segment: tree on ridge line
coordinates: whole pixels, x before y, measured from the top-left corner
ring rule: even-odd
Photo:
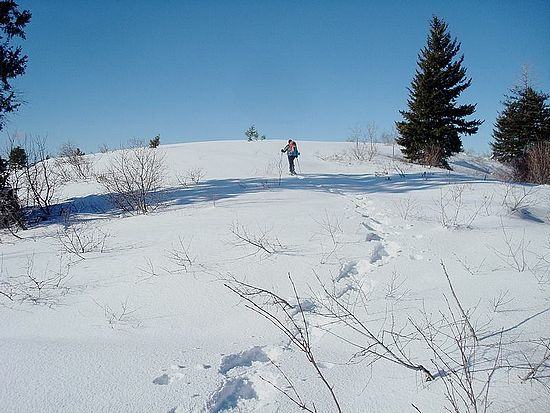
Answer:
[[[403,120],[395,123],[400,135],[397,140],[406,159],[413,162],[449,168],[447,158],[463,149],[460,135],[474,135],[483,121],[478,119],[470,120],[465,119],[475,113],[476,104],[457,104],[457,100],[461,93],[469,87],[472,79],[466,77],[466,69],[462,66],[464,59],[463,55],[457,58],[461,45],[456,38],[452,39],[446,22],[433,15],[430,25],[430,30],[426,45],[419,53],[416,72],[409,89],[408,110],[400,111]]]

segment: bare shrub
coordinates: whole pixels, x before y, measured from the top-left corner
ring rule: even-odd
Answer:
[[[167,258],[176,266],[178,272],[182,272],[189,273],[196,264],[197,257],[192,255],[191,256],[190,248],[191,240],[186,244],[180,236],[179,241],[179,247],[169,250],[167,254]]]
[[[142,326],[142,321],[135,316],[139,309],[131,307],[127,299],[119,304],[119,308],[114,308],[107,304],[101,304],[94,300],[97,306],[101,308],[103,311],[105,319],[109,327],[114,329],[120,327],[128,326],[136,328]]]
[[[24,169],[24,182],[27,192],[27,201],[32,205],[37,207],[46,215],[50,215],[52,211],[52,207],[55,202],[59,191],[64,182],[63,178],[59,171],[55,162],[48,157],[46,150],[46,143],[45,138],[38,136],[30,137],[27,141],[27,150],[28,162]]]
[[[513,176],[514,180],[534,183],[539,184],[546,184],[550,183],[550,142],[545,141],[541,141],[533,144],[525,150],[525,152],[511,161],[510,165],[513,171]]]
[[[462,266],[470,275],[475,276],[479,275],[484,270],[484,266],[486,259],[486,258],[481,259],[481,261],[477,265],[469,262],[469,260],[465,257],[460,258],[457,254],[453,253],[456,259]]]
[[[332,161],[346,163],[350,160],[350,155],[346,152],[343,153],[327,154],[316,153],[315,156],[319,159],[323,161]]]
[[[342,412],[338,398],[335,393],[332,385],[328,382],[321,369],[313,351],[309,325],[306,319],[306,315],[292,278],[289,273],[289,278],[297,305],[291,304],[283,298],[270,291],[233,279],[224,285],[246,302],[248,308],[262,316],[286,336],[295,347],[303,354],[314,369],[324,385],[325,389],[329,392],[337,412]],[[287,376],[283,373],[286,380],[290,385],[290,391],[274,386],[302,410],[312,413],[316,412],[314,403],[310,406],[302,400]],[[278,367],[279,372],[283,371]]]
[[[203,180],[206,175],[206,171],[202,168],[196,167],[187,170],[183,175],[179,175],[175,178],[177,178],[179,184],[185,187],[192,185],[197,185]]]
[[[550,238],[545,249],[538,251],[533,251],[531,241],[526,240],[524,229],[521,236],[515,237],[506,231],[504,225],[501,220],[501,226],[505,248],[501,249],[490,247],[494,252],[502,261],[508,267],[520,273],[527,271],[531,273],[540,285],[547,284],[550,280]]]
[[[432,167],[448,167],[444,161],[443,151],[441,147],[437,145],[432,145],[427,147],[423,150],[423,154],[421,162],[423,164]]]
[[[146,281],[147,280],[158,277],[160,274],[156,269],[154,264],[152,260],[149,258],[145,258],[146,264],[145,268],[144,266],[135,268],[141,273],[142,277],[143,276],[142,280]],[[161,269],[165,272],[167,270]]]
[[[333,325],[340,324],[343,329],[344,333],[330,332],[344,343],[348,344],[357,350],[350,358],[349,363],[357,363],[366,361],[370,364],[382,359],[398,364],[405,368],[422,372],[428,380],[434,380],[434,375],[421,365],[412,362],[405,349],[415,338],[403,333],[402,329],[397,327],[393,318],[389,328],[384,327],[385,321],[382,322],[382,328],[370,326],[368,322],[362,320],[355,312],[359,303],[366,303],[367,298],[358,290],[362,297],[349,304],[339,295],[324,285],[317,276],[319,282],[328,301],[319,300],[319,304],[323,309],[322,316],[327,319],[327,325]],[[337,395],[320,370],[311,346],[311,322],[307,320],[303,302],[298,295],[292,278],[289,273],[289,278],[292,286],[295,305],[271,291],[239,281],[234,278],[226,282],[226,286],[245,301],[247,307],[265,318],[289,338],[290,342],[303,354],[316,371],[324,386],[330,393],[337,411],[341,411]],[[296,393],[294,388],[291,393],[282,392],[290,399],[304,410],[308,411],[307,406]]]
[[[68,141],[61,146],[59,154],[60,157],[57,159],[59,170],[63,172],[67,180],[72,180],[74,174],[77,179],[87,179],[91,177],[93,164],[92,160],[83,153],[80,149],[70,142]],[[69,171],[64,170],[68,167]]]
[[[324,235],[329,237],[335,247],[337,245],[340,243],[340,238],[344,232],[341,225],[342,223],[342,218],[335,214],[330,214],[326,209],[323,216],[319,219],[313,219],[320,227]]]
[[[545,337],[539,339],[534,342],[535,346],[535,355],[532,357],[527,357],[525,358],[527,365],[527,373],[521,377],[521,381],[528,381],[530,380],[538,382],[549,390],[550,388],[547,383],[549,378],[547,370],[550,362],[550,338]]]
[[[550,142],[537,142],[528,150],[526,155],[527,159],[529,181],[538,184],[550,184]]]
[[[6,274],[3,267],[0,268],[0,296],[7,298],[10,302],[22,304],[23,303],[30,303],[34,305],[41,305],[53,307],[61,304],[62,298],[68,294],[74,286],[69,286],[68,282],[70,279],[70,266],[60,262],[60,266],[59,270],[54,272],[49,270],[39,271],[35,269],[35,265],[34,256],[29,256],[23,273],[14,276]]]
[[[137,147],[130,149],[118,151],[110,158],[110,162],[105,171],[97,176],[98,182],[104,187],[114,204],[125,212],[146,214],[152,210],[158,205],[158,201],[155,197],[155,192],[163,185],[166,169],[164,157],[161,153],[155,150],[142,147]]]
[[[506,231],[502,224],[503,239],[507,249],[503,251],[493,248],[496,255],[511,268],[519,272],[524,272],[527,268],[527,261],[526,256],[529,243],[526,244],[525,235],[525,230],[520,238],[516,240],[510,235]]]
[[[471,187],[467,185],[454,185],[446,190],[440,189],[440,197],[436,202],[439,211],[440,221],[443,227],[450,228],[472,228],[473,223],[479,215],[491,202],[492,198],[485,196],[481,202],[476,202],[473,206],[469,206],[466,201],[466,197],[467,191],[472,191]]]
[[[459,413],[459,412],[478,413],[487,411],[491,404],[490,396],[490,388],[494,374],[500,367],[501,361],[501,335],[498,336],[500,340],[489,346],[484,346],[482,350],[477,341],[470,332],[465,318],[460,315],[449,301],[447,301],[447,312],[441,314],[441,320],[433,321],[426,318],[426,322],[421,326],[413,322],[424,343],[433,353],[432,362],[439,373],[445,388],[444,393],[446,399],[450,406],[446,410]],[[479,352],[484,355],[483,368],[479,368],[480,360]]]
[[[399,301],[403,299],[412,292],[410,289],[405,289],[404,286],[406,281],[406,277],[401,277],[396,271],[392,271],[392,273],[390,277],[390,281],[386,284],[386,288],[385,299]]]
[[[57,232],[57,240],[61,246],[62,252],[75,255],[82,259],[85,259],[84,255],[91,252],[103,252],[105,248],[105,244],[106,240],[110,235],[98,228],[94,225],[89,223],[69,223],[62,229]]]
[[[452,412],[485,412],[490,404],[489,391],[493,375],[501,365],[501,334],[492,335],[497,339],[490,342],[488,337],[483,338],[488,341],[481,346],[479,337],[471,320],[473,309],[463,306],[443,263],[441,264],[451,295],[450,300],[445,296],[446,309],[438,311],[440,319],[433,319],[424,308],[420,311],[424,321],[420,323],[410,315],[406,322],[397,318],[393,312],[387,310],[386,315],[382,320],[378,320],[379,326],[371,320],[365,318],[372,312],[366,307],[370,300],[359,288],[355,292],[363,298],[346,300],[324,287],[325,296],[330,300],[324,304],[324,314],[343,327],[338,333],[330,332],[335,336],[358,350],[349,361],[371,364],[381,360],[390,361],[404,368],[422,372],[427,380],[443,380],[445,396]],[[385,297],[397,303],[410,292],[403,289],[404,281],[394,273],[387,287]],[[419,349],[432,351],[431,361],[434,367],[431,371],[423,365],[413,359],[419,357]],[[484,357],[478,357],[479,352]]]
[[[414,217],[418,216],[419,208],[418,200],[417,202],[410,194],[405,198],[401,198],[395,203],[397,211],[399,215],[402,219],[406,221],[410,218],[414,218]]]
[[[358,315],[358,303],[362,303],[364,310],[368,310],[369,297],[359,288],[354,289],[359,297],[349,303],[341,294],[337,294],[335,288],[328,288],[316,274],[318,282],[321,286],[326,300],[321,301],[325,316],[332,320],[332,322],[340,324],[344,329],[344,334],[333,333],[336,337],[349,344],[357,350],[350,358],[350,362],[355,363],[365,362],[369,365],[381,359],[389,361],[408,369],[415,371],[422,372],[426,381],[434,380],[434,375],[424,366],[413,361],[404,349],[416,338],[404,332],[405,326],[398,326],[397,320],[389,313],[387,319],[380,320],[382,328],[374,326],[367,320]],[[394,298],[397,294],[397,290],[401,288],[402,284],[395,285],[391,293]],[[386,328],[386,323],[390,325]]]
[[[99,148],[99,152],[103,154],[110,152],[111,150],[107,144],[103,143],[104,144],[100,144]]]
[[[252,251],[243,257],[260,256],[261,259],[271,255],[290,253],[290,249],[281,243],[278,238],[270,236],[270,231],[263,229],[257,234],[251,231],[245,226],[238,222],[234,222],[230,229],[230,231],[234,237],[233,245],[243,248],[252,249]]]
[[[351,128],[347,141],[352,143],[352,146],[349,151],[349,154],[352,159],[361,162],[366,161],[370,161],[378,154],[378,149],[375,143],[377,131],[376,123],[372,122],[365,128],[358,126]]]
[[[389,131],[385,131],[381,134],[380,139],[380,141],[386,145],[391,146],[392,148],[392,158],[395,158],[395,149],[397,144],[396,142],[399,135],[398,131],[397,130],[394,125],[394,127],[388,132]]]
[[[143,139],[137,138],[129,138],[124,148],[129,149],[141,148],[145,148],[148,147]]]
[[[537,188],[532,186],[522,185],[508,181],[503,184],[504,187],[502,205],[506,207],[509,213],[517,213],[536,205],[538,192]]]
[[[365,363],[369,365],[384,360],[414,371],[423,372],[426,381],[436,380],[443,384],[446,411],[476,413],[487,412],[492,405],[491,390],[494,376],[500,371],[519,371],[521,381],[537,381],[548,389],[548,362],[550,358],[550,341],[547,337],[519,342],[514,327],[491,330],[490,321],[483,324],[484,333],[480,334],[472,320],[477,308],[464,306],[443,261],[441,267],[450,294],[443,294],[445,306],[433,312],[426,309],[424,302],[419,311],[420,317],[404,307],[409,315],[401,321],[393,311],[394,306],[399,304],[411,291],[404,289],[404,280],[394,273],[385,291],[385,299],[391,301],[384,314],[373,313],[369,306],[369,296],[359,288],[353,290],[357,297],[344,297],[335,293],[333,288],[326,288],[317,275],[324,296],[315,301],[315,322],[313,322],[289,274],[294,299],[288,300],[272,291],[230,278],[224,285],[245,301],[247,307],[266,319],[287,337],[294,346],[302,353],[317,372],[324,386],[333,398],[335,410],[340,411],[337,394],[320,371],[311,341],[313,325],[356,350],[347,363]],[[316,411],[313,404],[304,402],[290,379],[280,367],[275,366],[289,386],[281,387],[267,381],[304,411]],[[500,307],[511,302],[505,292],[492,302],[495,311],[501,311]],[[434,365],[430,369],[419,363],[416,358],[426,359]],[[520,343],[532,349],[531,355],[516,347]]]
[[[328,237],[330,241],[330,249],[322,254],[320,262],[322,264],[327,264],[330,259],[341,246],[342,242],[342,236],[345,235],[341,225],[343,220],[336,214],[330,214],[326,209],[324,215],[319,219],[313,219],[319,226],[321,230],[320,235],[324,237]]]
[[[506,291],[501,291],[498,296],[491,299],[492,312],[496,313],[503,312],[507,311],[507,310],[503,308],[515,300],[513,299],[515,298],[508,298],[509,290],[504,290]]]

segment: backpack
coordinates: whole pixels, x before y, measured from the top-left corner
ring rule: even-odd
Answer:
[[[290,147],[289,148],[289,156],[293,156],[298,157],[300,154],[298,150],[297,145],[295,141],[292,141],[292,143]],[[292,146],[292,150],[290,149]]]

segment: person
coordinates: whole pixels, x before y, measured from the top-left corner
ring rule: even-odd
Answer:
[[[298,157],[299,153],[298,151],[296,142],[291,139],[289,139],[287,145],[282,149],[281,150],[282,153],[287,153],[287,154],[289,165],[290,174],[292,175],[296,175],[294,162],[297,157]]]

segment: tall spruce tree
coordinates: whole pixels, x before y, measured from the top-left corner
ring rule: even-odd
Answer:
[[[396,142],[402,146],[405,157],[410,161],[448,167],[447,158],[453,154],[462,151],[461,135],[471,135],[476,133],[482,120],[465,120],[475,112],[476,105],[472,104],[457,105],[457,100],[460,94],[470,86],[471,78],[466,78],[466,70],[462,65],[464,58],[463,54],[456,60],[461,45],[456,38],[452,39],[446,23],[434,15],[430,24],[430,30],[426,45],[421,51],[418,57],[418,68],[409,89],[408,111],[399,111],[405,120],[396,123],[400,136]]]
[[[23,74],[26,68],[27,56],[23,54],[20,46],[11,45],[12,40],[17,37],[25,39],[25,27],[31,19],[31,13],[27,10],[19,11],[17,3],[13,0],[0,0],[0,130],[2,130],[5,123],[5,115],[16,110],[21,103],[10,81]],[[20,212],[20,207],[17,195],[17,189],[10,186],[9,177],[8,161],[0,158],[0,227],[6,227],[16,223],[20,226],[24,227]]]
[[[23,54],[20,46],[14,46],[10,44],[14,37],[25,39],[25,34],[24,29],[31,18],[31,13],[27,10],[19,11],[17,3],[13,0],[0,0],[0,131],[3,127],[5,122],[5,114],[15,111],[20,106],[21,102],[10,82],[13,79],[23,74],[26,70],[27,56]]]
[[[550,97],[550,95],[535,90],[528,82],[524,81],[522,85],[511,89],[511,95],[507,96],[503,103],[504,109],[499,115],[494,126],[492,147],[493,155],[499,161],[520,166],[523,162],[523,158],[529,149],[538,142],[550,142],[550,107],[546,102]]]

